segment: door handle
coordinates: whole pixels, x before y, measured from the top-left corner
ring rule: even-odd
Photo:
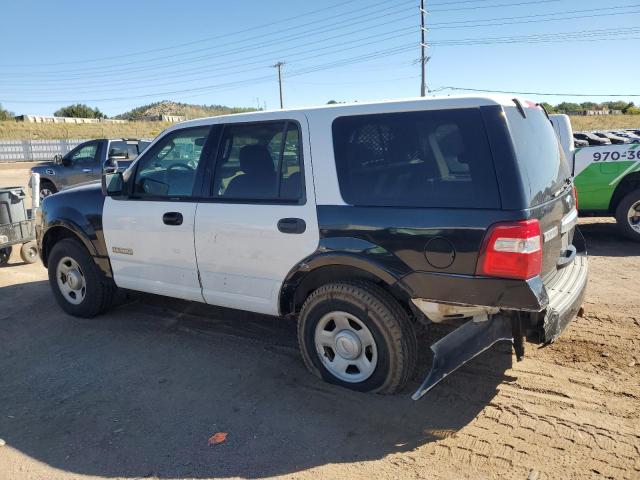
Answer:
[[[279,220],[277,226],[279,231],[283,233],[294,234],[301,234],[305,232],[306,228],[306,224],[304,220],[297,218],[284,218]]]
[[[183,222],[183,217],[181,213],[179,212],[168,212],[163,214],[163,223],[166,225],[181,225]]]
[[[91,173],[92,171],[92,169],[86,168],[85,168],[81,170],[85,173]]]

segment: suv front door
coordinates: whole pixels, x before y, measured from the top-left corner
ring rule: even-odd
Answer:
[[[204,300],[210,304],[274,315],[279,315],[278,299],[281,286],[288,272],[298,263],[317,249],[319,238],[313,185],[310,147],[304,139],[309,139],[306,116],[292,114],[289,119],[250,123],[226,123],[218,128],[219,145],[211,175],[205,176],[204,185],[209,188],[210,197],[199,202],[196,214],[195,242]]]
[[[176,129],[160,139],[137,160],[132,177],[128,182],[129,196],[125,198],[106,197],[103,211],[104,234],[115,282],[120,287],[195,301],[203,301],[198,275],[194,243],[194,225],[197,202],[194,195],[201,185],[198,180],[207,152],[206,143],[210,126]]]
[[[61,170],[61,186],[69,186],[93,180],[98,177],[101,171],[98,160],[101,155],[101,141],[92,141],[81,144],[64,157],[63,164]]]

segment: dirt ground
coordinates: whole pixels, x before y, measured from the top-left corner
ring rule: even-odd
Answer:
[[[429,343],[442,332],[423,334],[420,373],[403,394],[389,397],[355,393],[322,383],[306,372],[297,350],[295,325],[278,319],[139,294],[125,296],[114,310],[92,321],[68,317],[56,305],[48,287],[46,271],[40,264],[23,265],[14,251],[10,266],[0,269],[0,436],[7,444],[0,448],[0,479],[155,478],[315,478],[533,479],[640,478],[640,246],[618,236],[611,219],[592,218],[580,220],[590,249],[590,277],[584,317],[576,319],[555,344],[541,349],[529,344],[524,361],[516,363],[507,344],[493,348],[451,376],[418,403],[408,397],[430,365]],[[0,186],[24,181],[26,171],[0,169]],[[207,439],[216,432],[228,432],[225,443],[209,447]]]

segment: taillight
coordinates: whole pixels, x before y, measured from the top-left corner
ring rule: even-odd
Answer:
[[[575,208],[578,209],[578,195],[577,190],[575,186],[573,186],[573,193],[575,204]]]
[[[491,227],[486,235],[480,255],[476,273],[480,275],[505,278],[528,279],[540,274],[542,261],[542,243],[540,226],[537,219],[497,224]]]

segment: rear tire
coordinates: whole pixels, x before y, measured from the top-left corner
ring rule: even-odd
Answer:
[[[371,282],[345,281],[328,284],[317,289],[307,298],[300,312],[298,326],[298,337],[301,353],[305,364],[312,373],[328,382],[358,391],[392,394],[400,390],[412,376],[415,366],[417,354],[417,345],[415,331],[407,314],[389,293]]]
[[[36,262],[38,258],[38,252],[37,245],[35,241],[31,241],[22,245],[20,253],[21,258],[25,263],[32,264]]]
[[[75,239],[68,238],[62,240],[54,245],[48,259],[48,275],[51,288],[58,303],[65,312],[78,317],[91,318],[105,311],[111,305],[116,289],[102,274],[84,246]]]
[[[618,204],[615,214],[616,220],[621,231],[627,238],[640,242],[640,188],[627,194]]]

